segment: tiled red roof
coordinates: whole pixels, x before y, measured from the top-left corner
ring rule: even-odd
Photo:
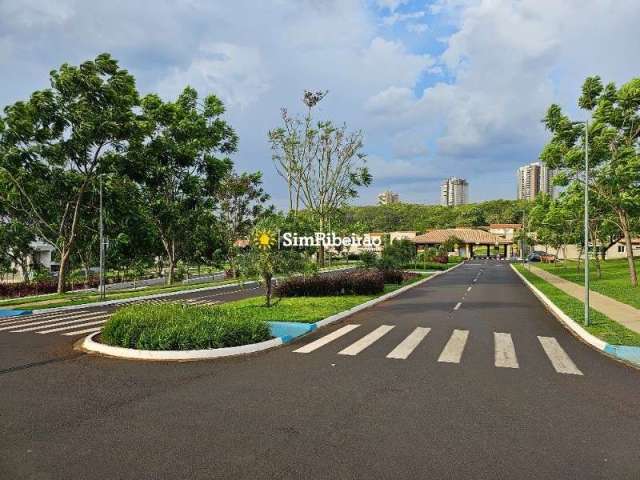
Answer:
[[[451,229],[439,229],[430,231],[411,239],[414,243],[421,244],[440,244],[445,242],[451,237],[456,237],[466,244],[482,244],[486,245],[505,244],[511,244],[512,242],[500,236],[487,232],[483,230],[467,228],[455,228]]]

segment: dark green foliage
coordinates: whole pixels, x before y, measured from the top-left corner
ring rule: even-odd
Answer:
[[[320,275],[309,277],[292,277],[279,284],[276,290],[276,294],[281,297],[316,296],[345,295],[368,295],[380,293],[384,290],[384,276],[381,272],[372,270],[357,270],[352,271]]]
[[[225,311],[215,307],[200,307],[177,304],[166,304],[164,305],[137,305],[123,308],[117,311],[104,326],[101,335],[102,341],[110,345],[131,348],[149,350],[183,350],[231,347],[266,341],[270,338],[269,327],[266,322],[254,319],[248,319],[232,311]]]
[[[494,200],[484,202],[453,207],[445,207],[437,205],[428,205],[401,203],[377,206],[346,207],[343,211],[345,225],[362,225],[365,231],[401,231],[405,230],[422,232],[433,228],[451,228],[463,226],[474,227],[482,226],[494,223],[519,223],[522,219],[522,211],[527,202],[510,200]]]
[[[377,261],[377,257],[376,254],[370,251],[364,251],[359,255],[359,259],[364,267],[365,268],[371,268],[375,266]]]

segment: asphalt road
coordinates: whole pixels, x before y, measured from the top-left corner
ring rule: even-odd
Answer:
[[[10,357],[57,347],[56,359],[41,352],[42,361],[0,371],[0,479],[188,479],[192,478],[415,479],[640,479],[640,372],[600,355],[569,335],[520,282],[504,262],[479,261],[465,266],[284,347],[250,357],[193,363],[138,363],[70,353],[71,337],[0,331],[0,358],[3,365],[17,363]]]

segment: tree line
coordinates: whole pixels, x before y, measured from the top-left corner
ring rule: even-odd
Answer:
[[[70,269],[82,266],[88,273],[90,266],[97,264],[98,244],[99,186],[102,182],[106,231],[109,235],[109,262],[111,266],[133,268],[151,265],[156,257],[165,263],[168,283],[173,282],[178,262],[212,263],[217,254],[225,254],[238,236],[246,234],[252,219],[266,211],[267,194],[262,189],[261,173],[235,173],[229,155],[237,151],[238,138],[234,130],[224,119],[224,104],[214,95],[199,96],[193,88],[186,87],[174,101],[165,101],[155,94],[140,96],[133,76],[108,54],[101,54],[93,60],[74,66],[65,64],[50,73],[50,87],[33,93],[28,99],[7,106],[0,118],[0,226],[1,267],[10,262],[24,266],[33,240],[38,239],[54,246],[59,265],[58,292],[66,289]]]

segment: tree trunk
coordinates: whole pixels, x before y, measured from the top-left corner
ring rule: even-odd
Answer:
[[[168,260],[168,270],[166,282],[167,285],[172,285],[173,283],[175,267],[175,263],[173,257],[169,255]]]
[[[270,275],[265,275],[264,279],[266,284],[266,305],[267,307],[271,307],[272,287],[272,276]]]
[[[637,274],[634,261],[632,240],[629,225],[628,217],[624,213],[620,213],[619,216],[620,221],[625,240],[625,247],[626,255],[628,262],[631,285],[634,287],[638,287],[638,281]]]
[[[63,250],[61,256],[60,264],[60,268],[58,274],[58,278],[57,293],[60,294],[64,293],[66,290],[66,281],[65,283],[67,272],[68,262],[70,254],[70,250]]]

